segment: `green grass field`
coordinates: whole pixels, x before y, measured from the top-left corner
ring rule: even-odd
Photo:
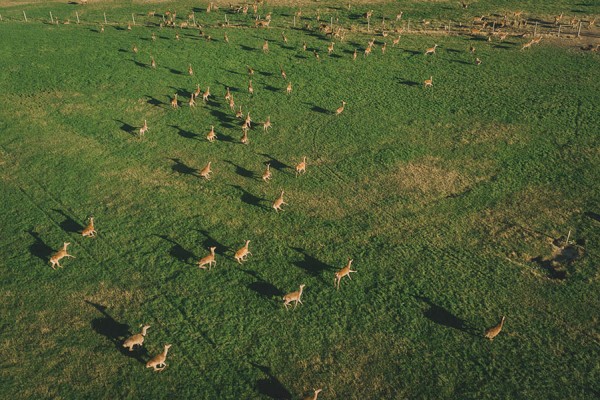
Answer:
[[[597,398],[600,394],[599,268],[600,214],[600,53],[580,50],[583,40],[548,37],[524,52],[519,49],[529,38],[508,37],[504,42],[460,34],[403,33],[398,47],[391,47],[396,35],[367,34],[362,13],[373,8],[379,30],[383,14],[392,26],[397,9],[406,11],[403,19],[468,22],[474,17],[520,9],[546,22],[560,12],[583,19],[600,13],[600,5],[587,2],[479,1],[464,11],[456,1],[358,3],[351,10],[306,1],[296,29],[290,26],[295,9],[270,3],[260,12],[274,12],[271,29],[252,29],[254,16],[232,13],[226,5],[207,15],[205,3],[91,2],[87,5],[4,2],[0,27],[0,223],[1,398],[196,398],[215,399],[298,398],[322,387],[321,399],[505,398],[550,399]],[[159,17],[146,17],[147,10],[176,10],[179,22],[195,7],[205,38],[195,29],[158,28]],[[241,124],[224,100],[226,86],[254,121],[248,146],[240,143]],[[324,20],[349,29],[330,57],[326,52],[330,39],[317,30],[316,8]],[[151,325],[142,349],[130,354],[121,344],[143,324]],[[172,344],[164,371],[157,374],[144,366],[167,343]],[[210,101],[191,110],[186,103],[197,84],[212,91]],[[63,269],[50,269],[49,258],[65,241],[75,259],[62,259]],[[304,283],[303,304],[286,312],[281,296],[297,289]],[[334,289],[334,273],[350,259],[354,258],[352,280],[343,279],[340,290]],[[196,262],[216,245],[217,265],[210,271],[197,269]],[[490,343],[482,334],[506,315],[504,330]],[[232,254],[251,239],[249,260],[239,266]],[[93,214],[98,237],[84,239],[80,233]],[[285,189],[286,211],[277,214],[270,205]],[[254,96],[249,95],[246,65],[254,67]],[[209,182],[197,174],[211,160],[214,175]],[[307,156],[307,174],[297,177],[293,167]],[[274,177],[268,184],[259,178],[269,161]],[[71,24],[49,25],[49,11],[62,22],[69,18]],[[376,40],[371,57],[361,55],[371,38]],[[204,139],[213,124],[218,138],[213,144]],[[150,129],[142,139],[136,135],[145,118]],[[266,134],[260,125],[269,115],[274,127]],[[434,56],[422,55],[434,42],[440,46]],[[294,86],[288,96],[281,66]],[[132,12],[138,22],[130,32],[125,28]],[[179,94],[180,109],[169,107],[174,92]],[[562,250],[551,242],[564,243],[569,230],[571,244]],[[348,103],[342,115],[333,115],[344,99]],[[111,21],[99,32],[104,11]],[[234,27],[220,28],[226,14]],[[423,88],[423,81],[432,75],[433,87]],[[269,39],[269,54],[260,50]],[[25,9],[30,22],[21,21]]]

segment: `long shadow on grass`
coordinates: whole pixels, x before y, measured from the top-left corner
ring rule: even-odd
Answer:
[[[122,346],[124,340],[131,335],[128,324],[123,324],[115,320],[111,315],[106,312],[106,307],[102,305],[85,300],[85,302],[93,307],[101,313],[102,317],[93,319],[91,322],[92,329],[99,334],[106,337],[109,341],[113,343],[118,351],[125,356],[136,359],[140,363],[145,364],[144,358],[148,358],[147,350],[142,346],[138,346],[131,352]]]
[[[464,320],[454,315],[446,309],[436,304],[430,299],[426,297],[415,295],[414,298],[427,305],[427,309],[423,311],[423,315],[428,319],[437,324],[462,331],[471,335],[476,336],[472,328],[468,326]]]
[[[235,162],[233,162],[229,160],[225,160],[225,162],[235,167],[236,173],[237,174],[243,177],[250,178],[254,178],[254,172],[234,163]]]
[[[32,230],[26,231],[34,238],[35,242],[29,246],[29,250],[31,254],[39,258],[45,262],[49,262],[49,259],[54,250],[43,241],[40,237],[38,233]]]
[[[283,291],[282,291],[272,284],[264,280],[256,271],[242,269],[240,270],[258,280],[247,285],[248,288],[253,291],[260,295],[265,297],[268,299],[279,298],[284,295]]]
[[[184,163],[179,159],[175,158],[170,158],[168,159],[174,162],[174,163],[171,167],[173,171],[182,174],[197,176],[197,171],[196,169],[189,166]]]
[[[218,254],[223,256],[225,253],[229,252],[230,248],[215,239],[205,230],[195,230],[203,235],[206,239],[202,243],[202,248],[207,249],[211,247],[216,247],[218,248],[214,251]]]
[[[62,215],[65,219],[64,221],[59,224],[62,229],[67,232],[77,232],[79,233],[85,228],[77,222],[68,215],[62,210],[56,209],[52,210]]]
[[[169,125],[169,127],[176,129],[177,129],[179,135],[184,138],[191,139],[196,139],[200,140],[199,137],[200,135],[197,134],[183,129],[178,126],[174,125]]]
[[[588,211],[584,213],[584,215],[598,222],[600,222],[600,214],[595,213],[595,212]]]
[[[165,107],[167,103],[161,101],[149,95],[146,95],[144,96],[148,98],[147,102],[148,104],[159,107],[159,108],[163,108],[164,105]]]
[[[269,210],[264,206],[260,204],[260,203],[266,199],[254,195],[249,192],[240,186],[238,185],[229,185],[232,187],[242,192],[241,200],[245,203],[251,205],[255,206],[262,209]]]
[[[265,366],[250,362],[251,365],[257,368],[267,376],[265,379],[261,379],[257,380],[256,385],[256,390],[261,394],[269,397],[273,399],[291,399],[292,395],[285,387],[271,372],[270,368]]]
[[[136,133],[137,128],[123,121],[116,119],[114,119],[114,121],[120,123],[121,125],[120,129],[125,132],[133,136],[137,136]]]
[[[268,160],[264,164],[269,163],[271,167],[279,171],[281,171],[285,169],[291,169],[291,167],[268,154],[264,153],[260,153],[258,154],[268,158]]]
[[[172,244],[173,244],[169,252],[171,256],[184,263],[190,265],[194,265],[191,260],[195,260],[197,257],[192,252],[185,249],[178,243],[172,239],[171,239],[165,235],[153,235],[160,238]]]
[[[420,85],[419,84],[419,83],[414,81],[406,80],[401,78],[400,80],[399,78],[399,83],[404,85],[412,87]]]
[[[295,261],[294,265],[304,270],[309,274],[316,277],[321,276],[324,271],[331,270],[335,270],[335,268],[325,263],[310,255],[303,249],[295,247],[289,247],[299,253],[305,258],[300,261]]]
[[[314,104],[308,103],[303,103],[311,107],[310,110],[314,112],[317,112],[322,114],[329,115],[333,114],[331,111],[321,107]]]

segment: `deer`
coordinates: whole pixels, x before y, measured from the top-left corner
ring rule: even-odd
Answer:
[[[254,94],[254,90],[252,85],[252,81],[250,78],[248,85],[248,91],[250,95],[253,95]]]
[[[302,174],[306,173],[306,156],[304,156],[303,159],[303,161],[296,165],[295,169],[296,173],[296,176],[300,175],[298,174]]]
[[[289,309],[288,304],[292,302],[294,302],[294,310],[298,304],[298,303],[303,304],[301,300],[301,297],[305,284],[301,284],[298,291],[293,292],[289,293],[284,296],[283,295],[284,305],[287,311]]]
[[[502,316],[501,321],[496,325],[486,330],[485,333],[484,337],[490,340],[491,341],[500,333],[503,327],[505,320],[505,316]]]
[[[151,38],[152,41],[156,41],[156,36],[154,32],[153,31]]]
[[[382,55],[384,55],[386,51],[387,47],[387,42],[384,42],[383,46],[381,48]]]
[[[269,27],[270,23],[270,20],[256,20],[255,23],[255,27]]]
[[[177,32],[175,36],[175,39],[179,41],[180,40],[180,36],[178,32]]]
[[[97,233],[94,227],[94,217],[90,216],[89,218],[89,222],[87,226],[81,232],[83,237],[95,237]]]
[[[263,131],[266,132],[267,132],[269,128],[272,128],[272,122],[271,124],[270,116],[268,116],[266,121],[263,124]]]
[[[249,76],[253,76],[254,74],[254,69],[251,67],[247,65],[246,65],[248,73]]]
[[[130,31],[132,30],[131,23],[128,23],[127,26],[127,30]]]
[[[151,68],[156,69],[156,63],[154,57],[151,57]]]
[[[314,389],[314,395],[312,396],[308,396],[303,399],[305,400],[318,400],[318,396],[322,389]]]
[[[286,89],[286,92],[288,95],[292,93],[292,83],[290,82],[289,81]]]
[[[146,368],[153,368],[155,372],[159,372],[163,370],[167,365],[165,361],[166,361],[167,353],[171,346],[171,344],[166,344],[165,343],[163,352],[157,355],[151,359],[146,363]]]
[[[286,36],[285,37],[285,32],[282,32],[281,34],[283,42],[285,43],[283,44],[288,44],[288,40]]]
[[[521,50],[522,51],[526,49],[531,47],[534,43],[533,41],[534,40],[530,41],[522,45]]]
[[[101,33],[104,33],[104,25],[101,25],[100,30]]]
[[[532,44],[539,44],[542,39],[542,37],[540,36],[536,37],[535,37],[531,40]]]
[[[287,75],[283,68],[280,67],[281,75],[284,80],[287,80]]]
[[[320,57],[317,51],[315,50],[313,50],[313,55],[315,56],[316,60],[320,62]]]
[[[140,138],[143,137],[148,130],[148,127],[147,122],[148,121],[144,120],[144,124],[143,125],[139,130],[139,136]]]
[[[264,182],[268,182],[272,177],[272,174],[270,168],[270,163],[266,163],[266,168],[263,174],[262,175],[262,179]]]
[[[478,58],[475,59],[475,64],[477,65],[481,65],[482,61]]]
[[[207,102],[210,95],[211,95],[210,91],[210,87],[207,87],[206,91],[203,94],[203,102]]]
[[[199,176],[206,179],[206,180],[210,180],[210,174],[212,173],[211,166],[211,161],[209,161],[207,165],[199,172]]]
[[[366,19],[370,19],[372,17],[373,11],[374,10],[370,10],[368,11],[363,15]]]
[[[249,129],[251,128],[251,124],[252,120],[249,111],[245,119],[244,125]]]
[[[190,108],[192,108],[196,106],[196,103],[194,94],[192,93],[190,96],[190,98],[188,102]]]
[[[133,351],[135,346],[142,346],[146,335],[147,331],[150,327],[149,325],[144,325],[141,332],[132,336],[125,340],[122,346],[129,349],[130,352]]]
[[[353,61],[355,61],[357,57],[357,50],[355,47],[352,57]]]
[[[216,247],[211,247],[209,248],[210,254],[204,257],[197,262],[199,268],[204,269],[206,269],[206,265],[208,265],[208,269],[210,270],[213,264],[216,265],[215,254]]]
[[[189,64],[188,69],[188,73],[191,77],[193,74],[193,70],[191,64]]]
[[[252,254],[249,250],[249,246],[250,240],[246,240],[246,242],[244,246],[236,251],[234,255],[234,257],[239,264],[242,264],[242,262],[247,260],[247,256]]]
[[[269,51],[269,47],[268,40],[265,40],[263,45],[262,48],[263,53],[268,53]]]
[[[284,211],[281,207],[283,206],[281,205],[286,205],[289,203],[284,202],[283,198],[284,192],[282,189],[281,195],[276,199],[272,205],[276,212],[280,211]]]
[[[436,50],[436,48],[439,46],[436,44],[434,44],[434,46],[426,49],[424,54],[426,55],[435,54]]]
[[[335,42],[331,42],[328,46],[327,48],[328,54],[329,55],[331,55],[333,53],[334,49]]]
[[[171,104],[172,108],[177,109],[178,107],[177,92],[176,94],[175,92],[174,97],[171,101]]]
[[[432,87],[433,85],[433,80],[431,75],[430,78],[425,80],[424,83],[424,88],[428,87]]]
[[[211,130],[209,132],[206,137],[209,142],[214,142],[217,137],[217,136],[214,130],[214,126],[211,126]]]
[[[303,42],[303,51],[307,52],[305,51],[307,51],[307,46],[306,42]]]
[[[242,128],[243,132],[243,134],[240,140],[241,143],[245,145],[249,144],[248,129],[249,129],[248,127],[244,125]]]
[[[402,11],[396,15],[396,22],[400,21],[402,19],[403,13]]]
[[[227,34],[225,32],[224,36],[224,40],[228,45],[229,43],[229,39]]]
[[[240,119],[243,118],[242,106],[239,106],[239,110],[237,111],[236,112],[236,118]]]
[[[230,90],[230,89],[228,86],[226,89],[225,100],[229,102],[232,97]]]
[[[137,45],[134,44],[132,48],[133,53],[137,54],[138,53],[138,49]]]
[[[235,109],[235,103],[233,95],[232,94],[229,100],[229,106],[231,111],[234,111]]]
[[[338,108],[336,109],[335,114],[336,116],[341,114],[344,110],[346,104],[348,104],[344,101],[342,101],[342,105]]]
[[[366,57],[370,55],[372,51],[372,47],[370,46],[368,46],[364,51],[364,57]]]
[[[349,279],[351,279],[350,273],[354,272],[358,272],[354,270],[351,270],[351,265],[353,261],[353,259],[349,259],[347,265],[343,268],[335,273],[335,278],[334,287],[335,285],[338,290],[340,288],[341,280],[343,277],[348,276]]]
[[[52,269],[55,270],[55,265],[62,268],[62,267],[59,262],[61,259],[67,257],[76,258],[76,257],[69,254],[68,253],[67,248],[70,244],[70,242],[64,242],[63,244],[63,248],[54,253],[51,257],[49,261],[51,264]]]
[[[561,11],[561,14],[557,16],[554,17],[554,25],[558,25],[562,19],[563,18],[563,14]]]
[[[197,86],[197,87],[193,94],[193,97],[196,98],[202,93],[201,89],[198,83]]]
[[[396,39],[393,39],[392,43],[392,47],[394,47],[399,44],[401,38],[400,34]]]

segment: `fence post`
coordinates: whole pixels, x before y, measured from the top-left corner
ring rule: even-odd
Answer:
[[[49,12],[51,20],[52,25],[54,23],[53,19],[52,12]]]
[[[104,11],[104,21],[106,25],[107,23],[106,13]]]
[[[28,22],[25,11],[23,11],[23,15],[24,15],[25,22]]]
[[[78,12],[76,11],[77,24],[81,23],[80,22]]]
[[[582,25],[582,23],[580,20],[579,24],[577,36],[577,38],[580,38],[580,34]]]

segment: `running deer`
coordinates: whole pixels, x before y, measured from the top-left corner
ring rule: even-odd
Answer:
[[[284,202],[283,195],[284,195],[284,191],[282,189],[281,195],[276,199],[272,205],[276,212],[280,211],[284,211],[281,207],[283,206],[281,205],[286,205],[289,203]]]
[[[435,54],[436,52],[436,48],[439,46],[436,44],[434,44],[434,46],[430,48],[427,48],[424,54],[426,55]]]
[[[296,165],[295,169],[296,173],[296,176],[300,175],[298,174],[302,174],[306,173],[306,156],[304,156],[303,159],[303,161]]]
[[[175,92],[174,97],[171,101],[171,105],[173,109],[174,108],[177,109],[178,107],[177,92],[176,94]]]
[[[136,54],[138,53],[138,49],[137,45],[133,45],[133,48],[132,49],[135,54]]]
[[[352,57],[354,62],[356,60],[357,56],[357,49],[355,47]]]
[[[392,43],[392,47],[394,47],[399,44],[401,37],[402,36],[398,36],[398,38],[394,39],[393,39]]]
[[[424,86],[425,88],[428,87],[432,87],[433,85],[433,80],[431,75],[430,78],[425,80],[424,82]]]
[[[228,86],[226,89],[225,99],[226,101],[230,101],[232,97],[230,90],[230,89]]]
[[[268,182],[272,177],[272,174],[270,169],[270,165],[268,162],[266,165],[266,169],[262,175],[262,179],[264,182]]]
[[[210,87],[207,87],[206,91],[203,94],[203,102],[207,102],[210,95],[211,95],[210,91]]]
[[[246,240],[246,242],[244,246],[236,251],[234,255],[234,257],[239,264],[242,264],[242,262],[247,260],[247,256],[252,254],[249,250],[249,246],[250,240]]]
[[[194,98],[197,98],[202,92],[200,87],[198,83],[197,86],[197,87],[193,94]]]
[[[253,76],[254,74],[254,69],[251,67],[247,65],[246,65],[248,73],[249,76]]]
[[[217,137],[217,136],[214,130],[214,126],[211,126],[211,130],[210,131],[207,135],[206,137],[209,142],[214,142]]]
[[[263,43],[262,49],[263,53],[268,53],[269,51],[269,47],[268,40],[265,40],[264,45]]]
[[[248,129],[249,129],[245,124],[242,128],[243,132],[243,134],[240,140],[241,143],[245,145],[249,144]]]
[[[153,368],[155,372],[156,371],[159,372],[165,369],[167,365],[166,362],[167,353],[171,346],[170,344],[166,344],[162,353],[159,354],[154,357],[146,363],[146,368]]]
[[[51,257],[49,261],[51,264],[52,269],[56,270],[55,265],[62,268],[62,267],[59,263],[59,262],[62,258],[69,257],[74,258],[76,257],[69,254],[68,253],[67,248],[70,244],[70,242],[64,242],[63,244],[63,248],[54,253]]]
[[[270,20],[256,20],[255,23],[255,27],[269,27],[270,24]]]
[[[193,74],[193,70],[191,64],[189,64],[188,69],[188,73],[191,77]]]
[[[248,85],[248,90],[249,94],[253,95],[254,94],[254,90],[252,85],[252,81],[250,78]]]
[[[269,128],[273,127],[272,126],[270,118],[270,116],[268,116],[266,121],[263,124],[263,128],[264,132],[267,132]]]
[[[313,396],[308,396],[303,399],[305,400],[318,400],[318,396],[322,389],[314,389],[314,393]]]
[[[288,95],[292,93],[292,83],[290,82],[289,81],[286,89],[286,92]]]
[[[301,300],[301,297],[305,284],[301,284],[298,291],[293,292],[289,293],[284,296],[283,295],[284,305],[287,311],[289,309],[288,304],[292,302],[294,302],[294,310],[298,304],[298,303],[303,304]]]
[[[387,48],[387,42],[384,42],[383,46],[381,48],[382,54],[384,55]]]
[[[190,96],[190,98],[188,102],[190,108],[192,108],[196,106],[195,97],[193,93]]]
[[[529,48],[534,44],[533,40],[531,41],[530,41],[522,45],[521,51],[525,50],[525,49]]]
[[[85,237],[95,237],[96,233],[97,233],[94,227],[94,217],[89,217],[89,222],[87,226],[82,230],[82,236]]]
[[[206,180],[210,180],[210,174],[212,173],[211,166],[211,161],[209,161],[207,165],[199,172],[199,176],[206,179]]]
[[[239,110],[236,111],[236,118],[241,119],[243,118],[243,115],[242,106],[239,106]]]
[[[148,127],[147,122],[148,121],[144,120],[144,124],[139,130],[139,136],[140,138],[143,137],[148,130]]]
[[[331,55],[333,53],[334,49],[335,42],[331,42],[328,46],[327,48],[328,52],[328,55]]]
[[[210,270],[213,264],[216,266],[215,253],[216,247],[210,247],[209,250],[210,250],[210,254],[204,257],[198,261],[198,267],[202,269],[206,269],[206,265],[208,265],[208,269]]]
[[[249,129],[251,128],[251,124],[252,120],[249,111],[245,119],[244,126],[245,126]]]
[[[343,268],[335,273],[335,278],[334,287],[335,285],[338,290],[340,288],[341,280],[343,277],[347,276],[351,281],[351,278],[350,273],[354,272],[358,272],[354,270],[351,270],[351,265],[353,261],[353,259],[349,259],[347,265]]]
[[[284,44],[288,44],[288,40],[286,36],[285,37],[285,32],[282,32],[282,39],[284,43]]]
[[[154,57],[151,57],[151,68],[155,68],[154,69],[156,68],[156,63]]]
[[[502,316],[501,321],[497,325],[490,328],[485,331],[485,335],[484,336],[491,341],[500,333],[503,327],[505,320],[505,316]]]
[[[281,73],[282,78],[285,80],[287,80],[287,75],[285,71],[284,72],[283,68],[280,67]]]
[[[147,325],[144,325],[141,332],[130,337],[124,341],[123,346],[123,347],[128,348],[130,352],[133,351],[135,346],[142,346],[148,329],[151,327]]]
[[[338,108],[336,110],[335,114],[336,116],[341,114],[344,110],[345,106],[347,103],[344,101],[342,101],[342,105]]]

